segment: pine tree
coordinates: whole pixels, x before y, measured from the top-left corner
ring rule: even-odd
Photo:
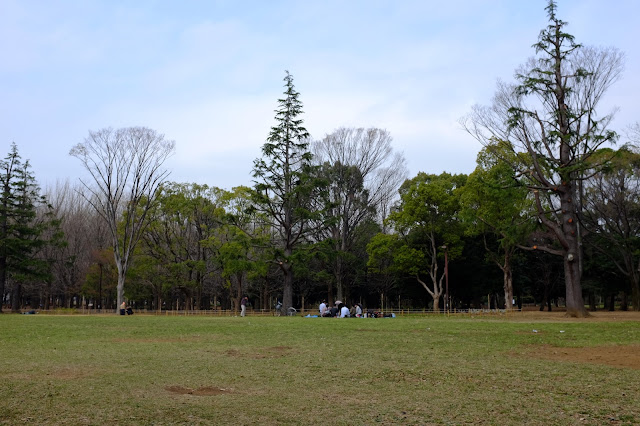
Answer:
[[[303,120],[299,117],[303,112],[299,95],[293,84],[293,77],[287,70],[285,78],[285,97],[278,100],[279,108],[275,111],[277,124],[271,130],[262,150],[263,157],[255,160],[253,174],[255,186],[253,199],[256,210],[264,215],[267,224],[273,230],[275,251],[274,260],[284,275],[282,308],[285,312],[292,304],[293,278],[293,253],[309,232],[308,221],[317,214],[309,207],[319,184],[311,172],[311,163],[312,155],[309,150],[309,134],[303,125]]]
[[[6,289],[9,282],[13,285],[11,292],[12,312],[20,311],[21,287],[23,282],[34,277],[43,277],[47,272],[47,265],[45,261],[37,257],[38,251],[48,242],[41,237],[46,229],[55,225],[56,221],[52,219],[49,213],[45,214],[43,220],[38,219],[37,208],[42,207],[50,212],[50,207],[39,193],[39,188],[30,169],[30,165],[28,161],[23,162],[14,143],[9,154],[0,163],[0,184],[2,188],[0,199],[0,293],[4,299]]]

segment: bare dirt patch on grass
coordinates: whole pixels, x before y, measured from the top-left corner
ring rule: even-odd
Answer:
[[[640,345],[612,346],[580,347],[557,347],[549,345],[543,345],[531,350],[526,356],[529,357],[553,361],[561,361],[585,363],[596,364],[635,369],[640,369]]]
[[[176,385],[166,386],[165,389],[167,391],[176,394],[184,395],[205,396],[212,396],[232,393],[233,392],[229,389],[214,387],[202,387],[197,389],[193,389],[180,386]]]

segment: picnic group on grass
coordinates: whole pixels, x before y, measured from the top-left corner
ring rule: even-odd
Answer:
[[[321,317],[344,318],[362,318],[369,317],[374,318],[383,317],[394,317],[394,314],[386,314],[384,315],[380,312],[368,311],[368,313],[364,315],[362,305],[359,303],[354,303],[350,310],[346,304],[339,300],[335,301],[334,305],[331,308],[325,299],[323,299],[319,306],[319,315],[314,315],[308,314],[307,317]],[[245,318],[246,312],[246,308],[248,304],[248,296],[243,296],[240,303],[241,312],[240,316]],[[275,305],[276,312],[282,308],[282,304],[279,300]],[[295,309],[291,308],[295,313]]]
[[[352,308],[350,309],[341,301],[337,300],[334,305],[334,306],[330,308],[324,299],[319,306],[319,311],[320,317],[334,317],[340,318],[355,317],[359,318],[363,316],[363,313],[361,305],[357,303],[353,304]]]

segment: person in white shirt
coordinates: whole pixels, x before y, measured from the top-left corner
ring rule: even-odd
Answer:
[[[327,305],[325,300],[323,300],[321,304],[319,306],[319,311],[320,317],[323,317],[327,310]]]
[[[362,317],[362,309],[360,305],[358,304],[355,305],[356,311],[355,317],[356,316],[358,318]]]
[[[343,304],[341,304],[340,313],[340,318],[343,318],[350,317],[350,315],[349,310],[347,306]]]

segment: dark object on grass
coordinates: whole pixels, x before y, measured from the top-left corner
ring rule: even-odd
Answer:
[[[126,314],[129,315],[133,315],[134,313],[131,307],[127,307],[126,310]]]

